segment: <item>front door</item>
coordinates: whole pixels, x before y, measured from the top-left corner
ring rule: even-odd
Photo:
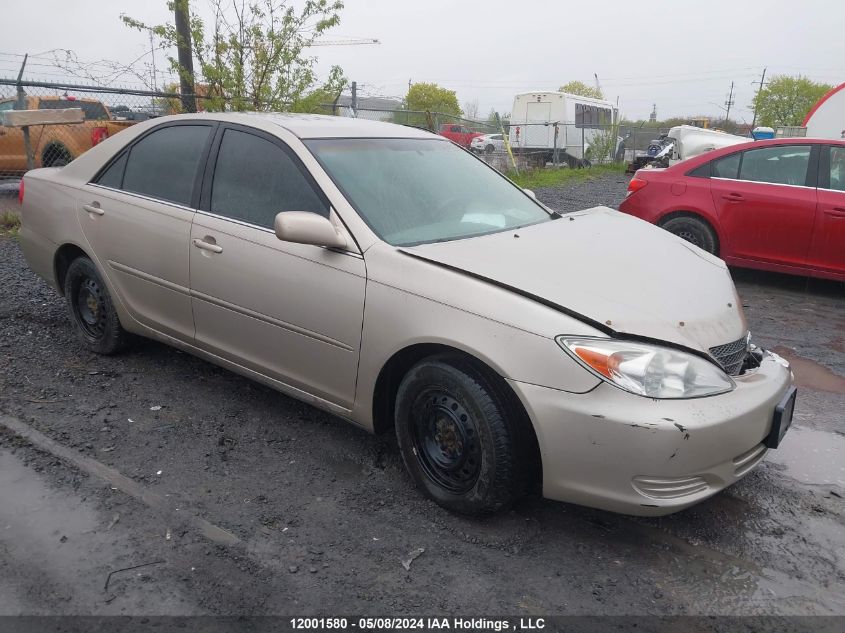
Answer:
[[[350,410],[354,397],[362,324],[366,277],[364,261],[360,254],[280,241],[272,230],[276,214],[285,211],[308,211],[329,217],[329,204],[293,151],[277,138],[243,126],[228,126],[219,130],[204,184],[201,208],[193,222],[190,253],[191,287],[197,345],[207,351],[334,404]]]
[[[713,162],[711,192],[727,244],[723,245],[723,254],[739,258],[798,267],[805,266],[812,236],[816,202],[815,184],[808,186],[808,174],[813,152],[811,145],[778,145],[731,154]]]
[[[77,202],[78,219],[99,269],[110,282],[119,298],[133,318],[152,329],[189,342],[193,340],[194,326],[189,293],[189,240],[192,220],[199,192],[196,185],[212,135],[214,124],[192,124],[166,125],[155,129],[138,140],[116,157],[96,179],[83,188]]]
[[[845,275],[845,146],[837,145],[824,148],[821,161],[818,194],[817,216],[812,244],[809,257],[809,264],[826,272]]]

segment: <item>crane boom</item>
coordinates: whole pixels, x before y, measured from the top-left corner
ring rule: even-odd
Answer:
[[[312,42],[309,46],[332,46],[355,45],[365,45],[380,44],[380,40],[373,38],[357,38],[359,39],[337,40],[324,40]]]

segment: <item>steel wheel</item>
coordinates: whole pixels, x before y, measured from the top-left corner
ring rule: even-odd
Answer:
[[[462,494],[473,488],[479,474],[482,460],[477,427],[470,414],[457,400],[441,388],[432,388],[421,393],[416,400],[413,410],[414,438],[414,453],[426,475],[445,490],[457,494]]]
[[[97,280],[89,277],[83,279],[76,291],[75,304],[76,308],[75,313],[79,324],[88,335],[95,339],[101,339],[104,335],[106,328],[106,313],[104,307],[105,302],[102,290]]]

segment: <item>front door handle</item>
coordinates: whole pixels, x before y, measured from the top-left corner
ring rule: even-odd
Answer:
[[[845,208],[841,207],[835,207],[826,210],[824,214],[834,217],[840,217],[845,218]]]
[[[732,202],[739,202],[744,200],[744,198],[741,194],[735,193],[731,193],[722,196],[722,198]]]
[[[209,251],[213,253],[223,253],[223,248],[218,245],[197,238],[192,240],[194,246],[203,250]]]
[[[86,212],[101,216],[106,212],[98,205],[98,203],[93,204],[83,204],[83,208]]]

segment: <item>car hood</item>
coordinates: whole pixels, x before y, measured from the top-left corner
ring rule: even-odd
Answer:
[[[586,211],[565,215],[559,219],[524,228],[473,238],[401,248],[404,253],[448,267],[505,287],[573,315],[609,333],[658,339],[705,352],[711,347],[734,341],[744,336],[748,328],[729,272],[723,261],[651,224],[605,207],[598,207]]]

